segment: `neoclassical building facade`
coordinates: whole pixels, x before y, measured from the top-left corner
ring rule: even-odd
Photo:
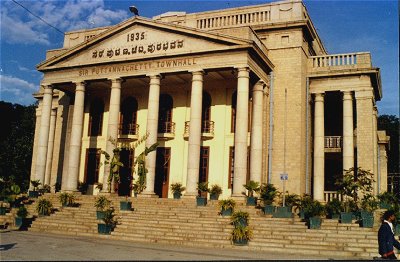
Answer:
[[[132,164],[145,147],[159,142],[158,148],[146,157],[147,170],[145,196],[172,197],[169,187],[172,183],[181,182],[186,188],[184,196],[197,196],[197,182],[202,181],[220,185],[223,190],[223,197],[242,197],[243,185],[249,180],[275,184],[282,190],[282,175],[287,176],[286,187],[289,193],[312,194],[315,199],[326,201],[336,192],[334,181],[341,177],[345,168],[360,167],[371,171],[375,175],[374,193],[386,190],[387,170],[386,149],[389,139],[384,132],[377,130],[377,102],[382,96],[379,68],[373,67],[370,53],[327,54],[303,2],[294,0],[198,13],[170,12],[151,18],[134,16],[117,25],[65,33],[63,48],[48,51],[45,60],[36,67],[44,75],[40,88],[34,96],[38,99],[31,177],[52,186],[60,182],[62,191],[76,191],[79,182],[89,185],[89,194],[96,194],[95,184],[102,183],[106,192],[109,166],[104,164],[103,150],[111,154],[115,145],[109,138],[114,139],[123,149],[120,156],[124,166],[120,171],[121,182],[116,189],[120,195],[132,195],[131,186],[134,180]],[[146,134],[148,139],[134,150],[127,148]]]

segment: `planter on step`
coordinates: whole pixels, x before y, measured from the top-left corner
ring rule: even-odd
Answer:
[[[219,196],[219,194],[210,194],[210,200],[218,200]]]
[[[132,202],[128,201],[120,201],[120,210],[127,211],[131,211],[132,209]]]
[[[398,223],[395,227],[395,235],[398,236],[400,235],[400,223]]]
[[[321,225],[321,223],[322,219],[320,217],[314,216],[315,217],[310,217],[309,220],[309,229],[320,229]]]
[[[353,217],[353,213],[351,212],[341,212],[340,215],[340,223],[349,224],[353,223],[352,222]]]
[[[98,224],[98,233],[100,234],[104,234],[108,235],[111,234],[112,229],[112,225],[104,224]]]
[[[173,198],[176,199],[180,199],[181,197],[181,193],[179,192],[174,192],[173,194]]]
[[[273,213],[273,217],[276,218],[292,218],[293,216],[292,211],[291,213],[292,207],[290,206],[284,206],[286,207],[278,206],[280,207],[276,207],[276,211]]]
[[[273,214],[273,213],[275,210],[275,206],[271,205],[265,205],[263,209],[265,215],[266,214]]]
[[[374,217],[372,216],[364,216],[363,218],[362,216],[361,222],[361,226],[367,228],[372,228],[374,224]]]
[[[5,207],[0,207],[0,215],[4,216],[6,214],[7,208]]]
[[[249,206],[256,206],[257,200],[257,198],[255,197],[246,197],[246,205]]]
[[[392,206],[390,205],[392,204],[384,202],[380,202],[379,205],[381,209],[388,209]]]
[[[38,198],[39,194],[39,191],[29,191],[29,197],[32,198]]]
[[[305,218],[305,213],[303,209],[302,208],[299,212],[299,214],[298,214],[300,219],[304,220]]]
[[[15,217],[15,226],[19,228],[24,224],[24,222],[25,218],[21,217]]]
[[[332,219],[340,219],[340,214],[334,213],[331,214],[330,212],[327,216],[327,218]]]
[[[102,220],[103,219],[105,215],[105,211],[96,211],[96,217],[98,220]]]
[[[249,245],[248,244],[248,240],[246,239],[235,240],[237,239],[233,240],[232,239],[233,244],[239,246]]]
[[[229,209],[222,209],[221,211],[221,215],[224,216],[228,216],[232,215],[233,209],[231,208],[227,208]]]
[[[207,198],[205,197],[198,197],[196,198],[197,206],[206,206],[207,204]]]

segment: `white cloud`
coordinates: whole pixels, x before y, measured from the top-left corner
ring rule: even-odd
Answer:
[[[39,90],[39,89],[35,84],[31,83],[19,78],[11,76],[5,75],[0,75],[0,100],[10,101],[15,102],[26,105],[34,103],[33,93]]]
[[[103,0],[85,0],[49,1],[41,0],[39,1],[18,1],[24,6],[30,10],[30,11],[61,31],[66,31],[111,25],[120,22],[128,17],[127,11],[119,10],[114,11],[105,8]],[[21,7],[11,1],[0,1],[1,13],[0,29],[3,39],[9,43],[38,44],[42,44],[46,45],[50,44],[49,33],[56,30],[54,29],[29,13]]]

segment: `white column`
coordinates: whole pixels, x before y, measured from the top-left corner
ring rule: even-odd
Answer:
[[[50,122],[50,126],[48,144],[47,156],[46,165],[45,177],[44,184],[48,185],[53,186],[51,185],[50,185],[51,177],[51,173],[53,157],[54,139],[55,132],[56,118],[56,114],[57,110],[52,108],[51,113]]]
[[[235,127],[236,125],[235,136],[235,146],[234,169],[233,188],[232,197],[243,198],[242,191],[244,190],[243,186],[246,182],[247,166],[247,150],[248,122],[248,111],[249,89],[249,68],[239,68],[238,71],[237,98],[237,103],[236,120]]]
[[[250,154],[250,180],[252,180],[261,183],[261,179],[263,159],[263,135],[262,137],[263,129],[263,90],[264,82],[262,81],[258,81],[253,88],[252,105],[253,106],[252,113],[251,137]]]
[[[117,140],[118,136],[119,113],[120,111],[121,89],[121,85],[122,79],[111,79],[111,90],[109,106],[107,135],[106,151],[110,156],[110,161],[113,156],[113,150],[115,147],[109,139]],[[106,165],[104,169],[103,188],[102,192],[108,192],[109,188],[108,181],[110,170],[110,165]]]
[[[40,102],[37,109],[36,107],[36,118],[35,127],[34,140],[33,147],[32,158],[31,169],[30,180],[35,180],[36,178],[36,172],[37,154],[38,146],[39,134],[41,118],[41,106]],[[33,190],[32,184],[31,186],[30,184],[29,190]]]
[[[49,86],[43,86],[44,91],[42,108],[41,113],[40,129],[37,154],[36,165],[36,174],[35,179],[39,179],[43,186],[45,181],[46,159],[47,159],[48,143],[50,128],[50,121],[51,111],[53,92],[52,86],[48,85]]]
[[[378,172],[379,174],[378,167],[378,150],[377,127],[377,121],[378,113],[377,108],[375,105],[373,108],[372,122],[373,126],[373,147],[374,153],[373,157],[374,161],[374,167],[372,173],[374,174],[373,179],[376,181],[374,182],[373,183],[373,192],[375,195],[378,194],[379,191],[378,186]]]
[[[343,169],[347,170],[354,167],[354,149],[353,120],[353,110],[352,95],[351,91],[344,91],[343,94]]]
[[[85,82],[77,82],[76,85],[74,106],[73,113],[71,133],[69,150],[68,167],[68,173],[67,182],[62,185],[66,187],[61,189],[64,191],[77,191],[80,158],[81,154],[82,135],[83,127],[84,108],[85,90]]]
[[[325,158],[324,149],[324,94],[320,93],[315,93],[315,102],[314,107],[315,111],[314,116],[314,172],[313,195],[314,199],[320,201],[324,201],[324,156]]]
[[[190,105],[190,118],[189,135],[188,154],[187,181],[185,197],[193,197],[197,196],[197,190],[196,190],[199,177],[200,146],[201,142],[201,128],[202,106],[203,82],[203,71],[192,72],[191,104]]]
[[[158,123],[159,106],[160,88],[160,75],[149,75],[150,79],[149,94],[148,102],[147,123],[146,131],[148,135],[146,142],[146,147],[149,147],[156,143],[157,143]],[[151,151],[146,157],[146,167],[148,171],[146,178],[146,188],[143,193],[145,195],[152,196],[156,196],[154,192],[155,175],[156,159],[156,151]]]

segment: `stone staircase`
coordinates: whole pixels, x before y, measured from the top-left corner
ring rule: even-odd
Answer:
[[[131,198],[133,211],[120,211],[119,206],[119,201],[125,198],[114,196],[109,197],[116,211],[116,216],[118,223],[111,235],[101,235],[97,233],[97,227],[96,210],[93,206],[95,196],[79,195],[76,201],[81,205],[77,207],[60,207],[56,194],[49,194],[45,197],[51,200],[58,211],[50,216],[37,218],[31,225],[30,231],[39,231],[52,233],[106,238],[139,242],[149,242],[191,246],[227,248],[281,252],[305,255],[326,256],[336,258],[371,258],[378,255],[377,250],[377,228],[360,228],[358,224],[341,224],[336,220],[324,219],[320,230],[310,229],[298,218],[274,218],[263,215],[259,209],[239,204],[235,209],[250,212],[249,226],[253,229],[253,237],[248,246],[232,246],[230,238],[233,227],[230,223],[230,217],[223,217],[219,215],[219,208],[216,201],[212,201],[206,207],[197,207],[194,199],[185,199]]]

